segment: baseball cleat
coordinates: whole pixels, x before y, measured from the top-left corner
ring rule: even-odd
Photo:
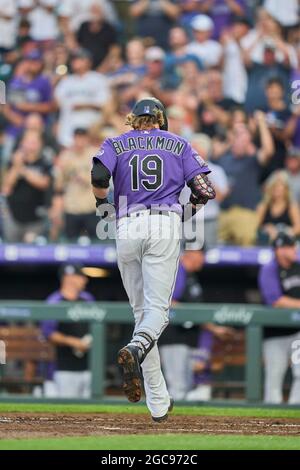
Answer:
[[[161,423],[167,420],[168,418],[168,414],[173,411],[174,405],[174,399],[170,397],[170,404],[167,413],[161,417],[153,417],[152,415],[152,420],[157,423]]]
[[[118,354],[118,363],[123,369],[123,390],[125,394],[130,402],[136,402],[140,401],[142,394],[142,382],[140,364],[140,360],[139,356],[140,351],[138,347],[133,345],[128,345],[120,350]]]

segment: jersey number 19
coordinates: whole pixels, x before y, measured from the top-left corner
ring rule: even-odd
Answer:
[[[140,155],[135,155],[130,159],[129,165],[131,168],[131,191],[140,191],[141,184],[145,190],[150,191],[154,191],[161,187],[163,183],[163,161],[160,156],[155,154],[156,155],[148,155],[141,160]]]

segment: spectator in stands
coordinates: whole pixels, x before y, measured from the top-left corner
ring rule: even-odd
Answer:
[[[218,229],[220,209],[220,205],[228,194],[229,190],[229,181],[223,168],[210,161],[209,162],[209,166],[211,170],[211,180],[214,186],[217,195],[215,200],[208,203],[203,210],[203,215],[200,210],[196,217],[200,217],[199,222],[204,219],[204,245],[206,250],[216,246],[218,243]],[[205,161],[209,160],[212,150],[212,143],[210,138],[204,134],[194,134],[191,138],[191,145]],[[186,204],[189,199],[189,188],[185,187],[181,194],[180,198],[181,204]]]
[[[58,19],[56,13],[56,8],[58,7],[59,1],[57,0],[39,0],[39,2],[31,1],[32,5],[30,11],[26,16],[29,21],[31,26],[30,31],[30,35],[34,41],[38,42],[42,45],[48,47],[58,38],[60,33],[59,30]]]
[[[147,37],[152,38],[158,46],[167,49],[168,45],[167,39],[170,28],[174,25],[178,18],[180,11],[178,3],[178,0],[131,0],[130,13],[135,22],[135,28],[137,35],[144,38]]]
[[[295,239],[290,235],[281,231],[273,242],[275,258],[269,263],[262,267],[259,276],[259,282],[261,294],[265,304],[274,307],[273,314],[276,318],[276,308],[289,308],[298,310],[300,307],[300,264],[297,259],[297,247]],[[264,399],[266,403],[279,404],[283,402],[283,386],[285,374],[291,362],[293,381],[289,397],[289,404],[300,404],[300,365],[292,362],[291,361],[293,351],[292,347],[295,340],[299,340],[300,335],[296,328],[269,327],[264,329],[264,344],[263,348],[265,371]]]
[[[196,15],[191,22],[191,26],[193,31],[194,40],[187,45],[186,51],[191,54],[196,55],[199,59],[204,67],[207,68],[216,66],[220,65],[222,57],[222,47],[220,43],[212,39],[211,38],[214,28],[214,24],[211,18],[206,15]]]
[[[201,131],[202,132],[212,137],[220,130],[226,131],[230,123],[231,112],[238,104],[231,99],[224,97],[222,74],[218,69],[214,68],[206,72],[206,84],[199,92],[200,105],[198,109],[199,123]]]
[[[250,24],[246,17],[236,17],[231,28],[223,32],[221,39],[223,45],[224,51],[223,85],[224,89],[224,96],[240,104],[245,102],[248,83],[247,71],[246,70],[243,58],[242,41],[244,37],[248,34],[250,28]]]
[[[284,2],[281,0],[264,0],[263,6],[268,13],[277,21],[284,27],[287,28],[293,27],[298,25],[299,21],[299,0],[285,0]]]
[[[53,396],[60,398],[90,398],[91,394],[91,373],[89,369],[88,354],[91,344],[91,338],[89,332],[89,323],[80,321],[68,322],[60,322],[52,320],[47,320],[42,323],[42,329],[44,336],[56,346],[56,363],[48,378],[44,386],[44,392],[46,397]],[[62,302],[90,302],[94,301],[93,296],[85,290],[88,280],[81,265],[66,264],[62,266],[59,272],[60,280],[60,290],[48,296],[47,303],[52,305]]]
[[[79,30],[82,23],[91,20],[91,8],[94,4],[102,8],[104,13],[105,19],[109,22],[116,25],[118,21],[114,7],[111,1],[107,0],[61,0],[59,3],[58,12],[62,25],[62,29],[65,35],[67,36]]]
[[[283,170],[278,170],[272,174],[266,182],[263,201],[259,204],[257,209],[258,219],[258,243],[268,243],[276,238],[280,230],[287,229],[296,236],[300,236],[300,210],[298,204],[293,200],[289,184],[289,178],[288,173]]]
[[[275,170],[284,168],[286,153],[286,149],[292,137],[292,133],[291,124],[292,114],[288,106],[285,101],[283,84],[278,78],[271,78],[267,83],[266,88],[267,106],[263,109],[266,114],[266,120],[273,137],[275,148],[274,156],[265,170],[265,174],[268,175]]]
[[[24,124],[24,130],[21,136],[17,140],[14,150],[16,150],[20,145],[23,135],[28,131],[33,131],[38,133],[41,135],[43,142],[43,153],[44,157],[48,162],[49,164],[53,164],[55,158],[59,152],[60,148],[56,140],[48,128],[46,128],[45,123],[42,118],[40,114],[36,113],[30,113],[26,118]]]
[[[52,229],[52,239],[57,235],[62,224],[63,216],[65,223],[65,233],[69,240],[73,240],[82,235],[87,235],[91,238],[96,238],[96,230],[97,220],[93,195],[90,190],[90,164],[91,156],[97,152],[97,148],[90,146],[90,139],[87,130],[78,128],[74,134],[74,142],[72,146],[62,151],[58,158],[55,173],[55,191],[56,195],[53,200],[53,205],[50,214],[54,227]]]
[[[20,146],[14,154],[9,168],[3,182],[3,193],[7,198],[7,211],[4,222],[4,230],[5,240],[10,243],[23,242],[33,242],[36,236],[43,234],[46,230],[45,223],[47,196],[51,183],[51,168],[43,156],[43,142],[40,133],[35,131],[27,131],[21,141]]]
[[[186,110],[182,106],[174,105],[167,108],[167,112],[169,128],[169,131],[176,134],[181,136],[189,140],[193,133],[193,129],[188,120],[188,116]]]
[[[290,147],[287,153],[286,164],[286,168],[288,173],[289,179],[289,183],[293,198],[297,203],[300,208],[300,147]]]
[[[110,23],[105,20],[104,13],[101,7],[95,3],[91,7],[91,20],[82,23],[77,33],[76,37],[79,45],[91,53],[93,61],[93,70],[99,67],[105,59],[113,47],[117,42],[117,37],[116,30]]]
[[[264,113],[258,112],[255,114],[259,130],[261,145],[259,149],[253,143],[250,131],[245,124],[236,124],[232,130],[230,136],[231,148],[225,155],[218,159],[218,164],[225,170],[230,182],[230,191],[222,206],[223,210],[220,217],[220,238],[223,242],[236,244],[244,246],[251,245],[254,243],[257,227],[257,222],[256,207],[261,198],[260,180],[261,168],[272,158],[274,151],[274,146],[271,134],[267,126]]]
[[[0,29],[1,33],[0,38],[0,54],[7,52],[13,49],[16,43],[16,36],[17,32],[15,23],[15,19],[17,12],[17,0],[12,0],[8,2],[7,0],[0,0]]]
[[[107,103],[110,98],[110,91],[108,79],[103,75],[97,72],[91,70],[92,62],[90,53],[86,50],[80,49],[73,54],[71,65],[72,69],[72,73],[61,80],[58,84],[55,90],[55,99],[60,113],[58,125],[58,142],[65,147],[72,146],[74,129],[79,128],[88,129],[100,119],[103,106]]]
[[[7,133],[7,143],[6,141],[7,153],[6,158],[9,158],[10,151],[13,147],[15,139],[20,135],[23,130],[26,117],[32,113],[38,113],[43,117],[46,123],[48,122],[48,117],[53,110],[53,100],[51,83],[47,77],[43,75],[43,58],[40,51],[34,49],[26,56],[16,68],[14,76],[8,86],[7,94],[8,98],[7,104],[4,108],[4,115],[8,122]]]
[[[174,88],[180,84],[185,75],[184,75],[183,71],[180,66],[188,61],[192,61],[196,64],[198,69],[197,74],[202,68],[202,63],[197,56],[193,54],[187,53],[186,49],[188,42],[188,37],[186,31],[182,28],[178,26],[174,26],[170,31],[169,36],[169,44],[170,50],[165,59],[165,72],[167,76],[167,83],[171,85],[171,88]]]

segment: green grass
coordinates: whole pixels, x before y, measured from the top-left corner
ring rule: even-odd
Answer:
[[[51,413],[119,413],[142,414],[149,413],[144,405],[134,405],[126,404],[122,405],[104,404],[95,405],[53,404],[16,404],[0,403],[0,413]],[[300,419],[300,409],[262,408],[239,408],[235,407],[231,408],[211,407],[201,406],[177,407],[175,406],[173,414],[178,415],[201,416],[227,416],[267,418],[291,418]]]
[[[0,450],[109,450],[217,450],[300,450],[300,438],[296,437],[266,436],[210,436],[190,435],[165,435],[115,436],[93,437],[70,438],[29,440],[4,440],[0,441]]]

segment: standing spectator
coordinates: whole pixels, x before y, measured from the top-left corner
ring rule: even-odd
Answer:
[[[299,22],[299,0],[284,0],[286,1],[278,0],[265,0],[263,5],[266,11],[277,21],[284,27],[291,27],[296,26]]]
[[[95,69],[100,66],[113,46],[117,43],[117,37],[115,28],[110,23],[105,20],[104,14],[102,9],[99,5],[95,4],[91,8],[91,19],[81,24],[81,25],[77,33],[77,40],[80,46],[91,53],[93,61],[93,68]]]
[[[281,229],[288,229],[296,236],[300,236],[300,212],[299,207],[292,197],[289,184],[289,178],[287,173],[283,170],[278,170],[272,174],[266,182],[264,198],[257,208],[258,220],[258,242],[269,242],[275,239]]]
[[[58,13],[61,20],[64,33],[68,34],[73,33],[79,30],[81,24],[91,19],[91,6],[95,5],[100,6],[103,10],[105,18],[109,23],[116,24],[117,22],[117,18],[115,10],[113,5],[110,0],[62,0],[59,2]]]
[[[202,63],[204,67],[208,68],[211,67],[220,65],[222,57],[222,47],[220,43],[212,39],[211,38],[213,32],[214,24],[211,18],[206,15],[197,15],[192,19],[191,25],[193,32],[194,40],[188,44],[186,51],[189,53],[197,56]]]
[[[266,175],[270,174],[273,170],[284,168],[286,153],[286,149],[292,137],[290,127],[290,123],[292,118],[292,114],[285,100],[284,91],[284,87],[280,79],[273,78],[267,82],[266,89],[267,106],[263,110],[266,114],[266,119],[270,130],[272,134],[275,147],[275,152],[272,160],[266,168]]]
[[[250,25],[248,19],[241,17],[237,17],[233,23],[231,28],[223,33],[222,40],[224,51],[224,61],[223,78],[224,96],[233,100],[238,103],[245,103],[248,82],[247,72],[243,60],[243,52],[241,46],[242,39],[246,36],[249,31]]]
[[[265,304],[274,308],[273,313],[274,318],[276,318],[276,308],[283,308],[300,309],[300,264],[297,259],[297,246],[294,238],[283,231],[279,234],[273,242],[275,257],[271,262],[262,267],[259,276],[259,280],[260,290]],[[264,329],[264,342],[263,349],[265,372],[264,399],[266,403],[279,404],[283,402],[283,383],[286,372],[291,362],[293,342],[300,338],[300,335],[296,328],[269,327]],[[292,386],[289,397],[289,404],[300,404],[300,365],[292,362],[291,366],[293,378]]]
[[[218,241],[218,230],[220,209],[220,205],[229,192],[229,183],[225,172],[222,167],[210,161],[209,160],[209,165],[212,172],[210,176],[213,185],[216,192],[216,197],[214,201],[209,201],[203,210],[204,212],[204,240],[205,249],[209,249],[217,245]],[[211,155],[212,149],[212,143],[210,138],[204,134],[194,134],[191,138],[191,145],[205,161],[208,161]],[[189,188],[185,187],[182,192],[180,198],[180,202],[185,205],[189,199]],[[203,217],[199,212],[199,217]]]
[[[57,19],[56,11],[59,1],[57,0],[39,0],[38,4],[32,1],[32,9],[27,16],[27,18],[31,24],[30,35],[34,40],[46,45],[53,43],[59,36],[58,17]]]
[[[0,32],[1,30],[0,39],[0,54],[6,52],[10,51],[15,46],[16,42],[17,29],[16,24],[17,4],[17,0],[9,0],[11,1],[4,0],[0,0]]]
[[[41,53],[37,50],[32,50],[16,68],[14,76],[8,86],[7,95],[7,104],[4,108],[4,114],[8,122],[8,126],[6,131],[7,135],[7,144],[10,144],[10,148],[7,151],[9,157],[9,151],[13,146],[14,141],[21,133],[24,128],[26,116],[32,113],[38,113],[43,117],[46,123],[48,122],[47,118],[53,110],[53,100],[51,83],[47,77],[43,75],[43,59]]]
[[[246,11],[246,0],[213,0],[206,3],[211,3],[208,11],[214,22],[214,38],[219,39],[225,29],[229,28],[236,17],[240,17],[245,15]]]
[[[261,144],[259,150],[254,144],[250,132],[246,125],[242,124],[236,124],[233,129],[230,137],[231,141],[231,148],[225,155],[218,159],[218,163],[225,171],[229,179],[229,183],[230,187],[229,194],[224,201],[222,206],[223,210],[220,217],[220,239],[224,242],[245,246],[253,244],[256,236],[257,224],[256,206],[261,199],[260,178],[262,169],[273,155],[274,151],[274,146],[271,134],[267,126],[263,112],[257,112],[256,118],[259,129]]]
[[[58,140],[60,144],[66,147],[72,145],[74,129],[79,128],[88,129],[100,119],[103,106],[107,103],[110,98],[110,91],[108,79],[101,74],[91,70],[92,62],[90,53],[86,50],[80,49],[75,52],[72,58],[71,66],[73,73],[62,79],[58,84],[55,90],[55,97],[60,114],[58,125]]]
[[[52,320],[47,320],[42,323],[42,330],[46,339],[56,346],[56,364],[53,365],[55,370],[50,375],[44,386],[44,391],[46,396],[54,395],[60,398],[90,398],[91,394],[91,373],[89,369],[88,354],[91,344],[91,340],[89,326],[88,322],[60,322]],[[87,283],[87,278],[84,273],[82,265],[74,265],[68,264],[62,266],[60,270],[60,290],[48,296],[47,303],[53,305],[62,302],[90,302],[94,301],[93,296],[85,290]]]
[[[5,177],[3,185],[3,192],[7,199],[7,212],[4,223],[4,233],[6,241],[11,243],[22,242],[32,242],[36,236],[43,234],[45,231],[45,218],[47,195],[51,182],[51,169],[43,156],[43,142],[40,133],[33,131],[28,131],[21,140],[20,146],[14,154],[10,167]]]
[[[174,25],[179,16],[180,10],[178,4],[178,0],[130,0],[132,4],[130,7],[130,14],[135,20],[136,34],[141,37],[149,37],[154,39],[156,44],[165,49],[169,48],[167,40],[170,28]]]
[[[67,237],[72,240],[82,235],[87,235],[91,238],[96,238],[96,230],[97,220],[93,195],[90,190],[90,156],[95,154],[98,150],[91,146],[88,132],[84,129],[76,129],[74,135],[74,144],[69,148],[64,150],[58,158],[55,174],[55,187],[56,195],[53,201],[53,206],[51,212],[51,217],[54,224],[53,233],[57,233],[60,226],[63,214],[65,219],[65,232]]]
[[[294,200],[298,203],[299,207],[300,207],[300,147],[290,147],[287,153],[286,164],[286,168],[288,172],[289,179],[289,183]]]

